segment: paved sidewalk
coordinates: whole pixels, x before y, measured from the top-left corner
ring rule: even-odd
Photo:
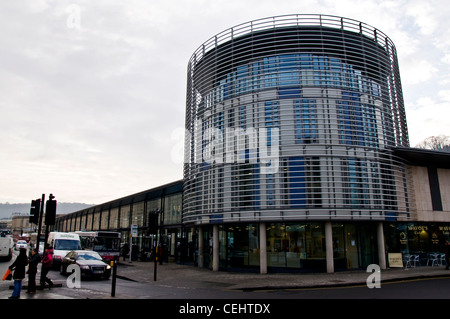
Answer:
[[[162,284],[191,287],[204,287],[208,285],[218,286],[227,289],[251,291],[251,290],[304,288],[337,286],[358,285],[366,285],[368,277],[373,273],[360,270],[335,272],[330,274],[326,273],[286,273],[268,274],[233,272],[227,272],[221,271],[217,272],[192,266],[170,263],[157,266],[157,280],[158,284]],[[445,270],[445,267],[441,266],[429,267],[424,266],[413,268],[394,268],[380,271],[381,283],[386,282],[429,277],[450,277],[450,270]],[[154,263],[135,261],[131,263],[120,261],[118,267],[118,276],[123,279],[127,279],[142,282],[154,282]]]
[[[368,277],[372,274],[362,270],[336,272],[331,274],[325,273],[289,273],[263,274],[247,272],[229,272],[221,271],[217,272],[188,265],[181,265],[173,263],[157,265],[157,282],[154,281],[154,263],[135,261],[131,263],[120,261],[117,270],[118,278],[143,283],[148,283],[152,286],[184,288],[216,289],[227,290],[246,291],[280,289],[289,289],[310,288],[357,285],[366,285]],[[441,266],[435,267],[397,268],[382,270],[380,274],[382,286],[386,282],[426,278],[450,277],[450,271]],[[110,292],[93,291],[86,289],[71,290],[68,295],[65,280],[54,280],[54,283],[60,284],[63,288],[45,289],[30,297],[24,293],[22,299],[111,299]],[[9,281],[0,281],[0,299],[7,299],[13,291],[7,288],[13,283]],[[123,294],[118,291],[117,299],[132,299],[137,297]]]

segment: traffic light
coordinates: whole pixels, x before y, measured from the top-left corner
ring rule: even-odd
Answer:
[[[32,200],[31,203],[30,213],[29,222],[31,223],[38,224],[39,220],[41,201],[42,200],[38,199],[36,200]]]
[[[52,194],[50,194],[50,199],[46,201],[45,223],[45,225],[55,225],[56,215],[56,206],[57,202]]]
[[[158,226],[158,212],[153,212],[149,213],[149,225],[148,223],[149,229],[149,233],[152,234],[157,234]]]

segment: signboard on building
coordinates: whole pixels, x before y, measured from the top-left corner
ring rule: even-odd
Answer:
[[[394,268],[394,267],[398,267],[402,268],[403,266],[402,254],[400,253],[388,253],[388,257],[389,267]]]

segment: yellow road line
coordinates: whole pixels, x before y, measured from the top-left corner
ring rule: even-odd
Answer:
[[[320,290],[343,289],[357,288],[366,287],[368,286],[365,284],[354,284],[356,285],[340,286],[335,286],[317,287],[295,288],[266,289],[262,290],[254,290],[254,292],[261,292],[282,291],[280,290],[289,291],[297,291]],[[381,286],[391,284],[420,281],[440,279],[450,279],[450,276],[444,276],[440,277],[426,277],[407,279],[408,278],[385,282],[381,281]]]

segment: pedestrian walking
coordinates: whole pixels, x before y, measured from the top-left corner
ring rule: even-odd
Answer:
[[[37,271],[37,267],[41,259],[38,253],[38,249],[33,249],[31,253],[32,255],[29,261],[28,276],[28,286],[27,293],[32,294],[36,293],[36,280],[35,282]]]
[[[127,260],[126,259],[126,257],[130,250],[129,248],[129,244],[127,243],[125,243],[122,248],[123,261]]]
[[[50,288],[53,286],[53,282],[47,277],[47,275],[50,270],[52,266],[53,260],[52,254],[53,250],[52,251],[51,247],[47,246],[45,249],[44,255],[41,262],[42,264],[41,269],[41,273],[40,284],[43,289],[45,285],[47,282]]]
[[[24,248],[20,248],[20,250],[19,254],[14,262],[9,267],[9,269],[13,270],[14,288],[13,292],[9,299],[16,299],[20,298],[21,291],[22,287],[22,281],[25,277],[26,273],[26,267],[28,263],[28,259],[26,253],[26,249]]]

